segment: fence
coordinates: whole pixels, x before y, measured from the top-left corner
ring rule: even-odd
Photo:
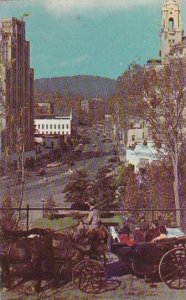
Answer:
[[[9,208],[0,207],[0,211],[14,211],[19,212],[21,211],[26,212],[26,219],[25,216],[26,222],[25,226],[27,231],[29,230],[30,218],[30,213],[36,211],[40,211],[43,218],[49,215],[50,215],[50,219],[61,218],[66,217],[64,216],[69,216],[76,213],[82,217],[88,214],[88,211],[71,210],[69,207],[57,207],[53,208],[45,207],[45,203],[44,202],[42,207],[30,207],[30,205],[26,205],[26,207],[18,208],[13,207]],[[178,210],[174,209],[138,209],[114,210],[109,212],[110,214],[115,215],[121,215],[123,216],[128,214],[132,214],[138,216],[140,216],[140,214],[148,214],[150,220],[151,219],[152,220],[157,213],[164,214],[173,214],[175,217],[176,211],[181,211],[179,212],[184,213],[185,218],[184,223],[184,225],[186,225],[186,212],[186,208]]]

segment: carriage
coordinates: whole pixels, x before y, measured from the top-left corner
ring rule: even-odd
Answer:
[[[116,254],[119,259],[118,265],[119,264],[123,266],[123,274],[131,274],[136,276],[139,278],[145,278],[147,282],[151,283],[164,282],[169,288],[174,289],[186,289],[186,236],[174,238],[167,238],[153,242],[142,242],[135,245],[131,247],[127,247],[120,243],[114,243],[112,246],[112,251]],[[116,269],[115,273],[117,273],[117,266]]]
[[[9,248],[5,247],[8,252],[1,251],[1,279],[7,283],[8,279],[11,289],[17,285],[11,282],[15,277],[19,278],[19,283],[33,279],[37,280],[35,288],[37,292],[41,290],[41,280],[53,280],[54,284],[58,286],[60,282],[73,281],[75,287],[86,293],[99,293],[107,283],[112,276],[121,276],[129,274],[135,275],[139,278],[144,278],[149,282],[153,283],[158,282],[164,282],[169,288],[176,289],[186,289],[186,237],[173,238],[169,238],[151,243],[139,243],[132,247],[128,247],[118,242],[112,243],[111,252],[115,254],[118,258],[118,262],[110,262],[106,261],[106,248],[105,240],[95,235],[89,236],[85,235],[82,240],[78,236],[72,238],[69,234],[58,232],[49,232],[45,230],[35,228],[25,232],[18,232],[8,233]]]

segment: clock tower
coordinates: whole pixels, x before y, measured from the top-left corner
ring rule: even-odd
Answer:
[[[161,63],[167,62],[166,61],[168,57],[171,53],[171,48],[172,48],[176,45],[182,43],[183,32],[182,28],[181,19],[181,13],[179,5],[177,0],[164,0],[162,11],[162,19],[160,36],[161,44],[160,57],[161,55]]]

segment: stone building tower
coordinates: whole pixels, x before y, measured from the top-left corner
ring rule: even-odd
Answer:
[[[161,48],[160,53],[161,59],[161,63],[164,63],[168,57],[171,53],[171,49],[176,45],[178,45],[182,43],[183,33],[181,21],[181,13],[179,5],[177,0],[164,0],[162,11],[162,19],[160,36],[161,42]]]
[[[19,20],[15,18],[11,18],[9,19],[0,19],[0,126],[0,159],[2,158],[4,153],[8,151],[8,154],[12,155],[18,151],[17,148],[21,147],[18,142],[18,139],[24,139],[24,150],[28,153],[28,157],[33,156],[34,150],[34,70],[30,66],[30,43],[26,40],[25,27],[25,23],[23,19]]]

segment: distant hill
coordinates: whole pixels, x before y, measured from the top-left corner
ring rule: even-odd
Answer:
[[[75,96],[79,95],[83,99],[94,98],[98,98],[107,99],[111,97],[115,94],[116,82],[115,80],[107,78],[97,76],[85,75],[76,75],[78,76],[66,77],[61,77],[47,78],[35,79],[35,92],[41,94],[49,93],[52,95],[60,94],[64,98],[68,96]]]

